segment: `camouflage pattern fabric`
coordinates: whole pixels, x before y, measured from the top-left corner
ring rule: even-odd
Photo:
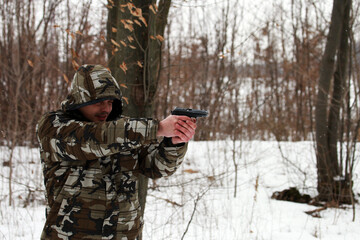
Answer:
[[[46,222],[40,239],[118,239],[125,240],[136,239],[143,227],[143,220],[140,215],[141,211],[138,198],[138,179],[139,173],[151,178],[157,178],[170,175],[175,172],[184,157],[188,144],[175,145],[167,138],[160,142],[156,138],[158,121],[151,119],[132,119],[121,115],[121,92],[116,81],[104,67],[100,66],[85,65],[78,70],[74,77],[68,99],[62,103],[62,110],[47,113],[40,120],[37,126],[37,130],[46,191],[47,206],[46,213]],[[86,121],[76,109],[105,99],[114,99],[112,117],[109,121],[97,123]]]

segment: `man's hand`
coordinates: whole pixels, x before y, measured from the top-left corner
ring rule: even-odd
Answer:
[[[196,120],[186,116],[182,116],[170,115],[165,119],[161,121],[160,120],[157,136],[162,136],[172,138],[172,143],[175,144],[184,143],[190,141],[190,139],[194,136],[196,128]]]

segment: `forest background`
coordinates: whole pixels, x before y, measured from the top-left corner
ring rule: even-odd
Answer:
[[[168,22],[164,36],[156,36],[158,41],[163,41],[163,52],[159,87],[156,94],[155,116],[161,118],[166,117],[174,106],[208,109],[211,113],[205,124],[200,124],[196,140],[212,140],[229,138],[250,140],[254,139],[286,141],[314,140],[315,126],[315,108],[321,59],[329,29],[332,1],[269,1],[265,4],[260,1],[227,1],[173,1],[168,18]],[[0,139],[3,145],[15,146],[19,145],[36,146],[35,126],[40,115],[49,110],[58,109],[67,92],[72,77],[78,66],[87,63],[96,63],[108,66],[108,50],[113,48],[114,42],[107,38],[106,27],[108,10],[106,1],[31,1],[5,1],[1,3],[0,76],[1,100]],[[351,15],[351,48],[347,98],[348,103],[353,110],[353,116],[358,118],[359,68],[359,3],[355,1]],[[343,115],[343,126],[346,119]]]
[[[172,1],[164,34],[148,36],[163,45],[158,87],[155,95],[153,116],[162,119],[176,106],[205,109],[210,111],[209,117],[199,120],[199,127],[195,140],[237,140],[316,141],[316,101],[318,94],[322,60],[329,32],[333,2],[329,0],[265,1]],[[12,154],[17,146],[37,147],[35,128],[38,119],[46,111],[58,109],[67,92],[73,74],[81,64],[94,63],[108,66],[110,57],[120,49],[136,46],[127,44],[131,39],[116,41],[108,37],[110,32],[118,31],[107,26],[109,10],[114,1],[41,1],[37,0],[23,1],[1,1],[0,72],[0,144],[10,149],[10,157],[2,162],[2,166],[11,168],[8,177],[11,183],[12,171]],[[360,47],[359,43],[360,23],[360,3],[353,0],[350,14],[348,67],[343,96],[340,100],[339,123],[339,143],[350,143],[339,149],[339,160],[353,156],[354,143],[360,140],[360,115],[359,111],[360,75]],[[124,61],[116,67],[125,74],[130,65]],[[147,11],[155,14],[158,10],[154,1]],[[124,92],[130,87],[119,78],[119,82]],[[130,28],[131,23],[124,21],[122,26]],[[125,98],[124,105],[128,104],[131,99]],[[330,90],[329,95],[334,95],[334,90]],[[10,204],[12,204],[10,183]],[[140,67],[145,63],[137,62]]]

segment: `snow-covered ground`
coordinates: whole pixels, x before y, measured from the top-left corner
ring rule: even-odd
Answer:
[[[145,215],[144,239],[152,239],[156,240],[167,239],[175,240],[180,239],[196,240],[223,239],[229,240],[238,239],[272,239],[276,240],[303,239],[322,239],[329,240],[350,239],[360,239],[359,214],[360,208],[359,204],[355,204],[355,211],[349,206],[328,209],[319,212],[320,217],[316,218],[304,213],[319,207],[271,199],[272,193],[296,186],[303,193],[316,196],[316,173],[313,143],[307,142],[287,143],[253,141],[248,142],[218,141],[216,142],[191,142],[185,161],[173,176],[150,182]],[[0,147],[0,239],[39,239],[45,219],[41,165],[39,161],[38,150],[20,147],[15,149],[12,156],[14,164],[12,176],[12,188],[13,204],[9,207],[9,167],[3,166],[3,162],[8,160],[11,154],[5,147]],[[354,176],[354,192],[357,197],[360,192],[360,168],[356,165]],[[360,160],[359,150],[356,157]],[[237,167],[237,176],[235,172],[235,163]],[[352,220],[355,213],[355,221]]]

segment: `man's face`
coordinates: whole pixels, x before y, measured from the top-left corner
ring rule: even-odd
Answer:
[[[89,105],[79,108],[79,110],[83,115],[84,117],[93,122],[98,122],[105,121],[112,110],[112,108],[113,100],[105,100],[91,105]]]

